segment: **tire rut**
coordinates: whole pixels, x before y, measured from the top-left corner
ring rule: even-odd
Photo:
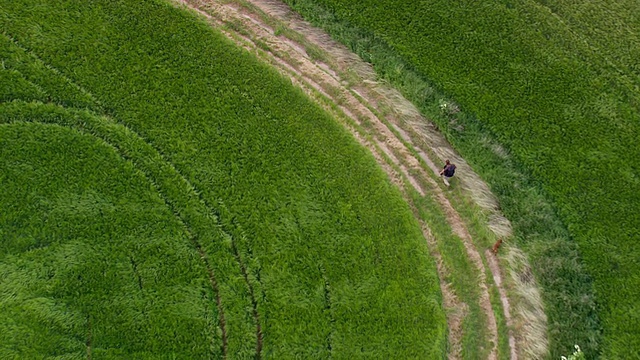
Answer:
[[[218,283],[214,273],[210,265],[208,258],[206,254],[198,242],[195,245],[201,259],[205,265],[208,275],[210,284],[214,292],[216,300],[215,300],[219,315],[219,325],[221,330],[222,346],[222,351],[223,359],[227,359],[228,345],[228,337],[226,327],[226,320],[224,314],[224,307],[223,309]]]
[[[262,356],[263,340],[263,336],[262,327],[260,321],[260,316],[257,309],[258,307],[257,301],[255,295],[254,289],[250,282],[246,266],[241,258],[235,242],[232,242],[232,248],[234,255],[240,266],[242,275],[246,284],[247,284],[249,292],[252,308],[252,315],[256,323],[256,336],[255,359],[260,360]]]

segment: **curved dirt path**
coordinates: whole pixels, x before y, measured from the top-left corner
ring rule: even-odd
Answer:
[[[487,250],[483,261],[482,250],[478,249],[463,220],[453,206],[436,180],[440,168],[434,164],[450,159],[457,164],[459,171],[458,181],[478,206],[490,214],[489,228],[499,237],[508,238],[511,234],[510,222],[500,214],[497,201],[487,186],[462,158],[453,150],[430,122],[422,117],[416,109],[395,90],[378,83],[373,69],[344,47],[334,41],[325,33],[302,20],[285,5],[276,0],[250,0],[237,3],[214,0],[173,0],[198,12],[227,36],[238,44],[277,68],[299,86],[313,99],[339,119],[361,144],[369,149],[393,183],[397,185],[412,204],[405,187],[415,189],[419,194],[432,196],[442,209],[452,230],[462,241],[468,258],[477,270],[480,296],[479,304],[486,318],[486,334],[491,346],[487,359],[498,359],[498,325],[490,300],[489,287],[497,286],[504,319],[509,329],[509,357],[516,360],[519,356],[536,358],[547,349],[543,346],[532,351],[526,340],[527,325],[517,326],[511,313],[512,308],[497,258]],[[459,301],[445,280],[449,272],[436,248],[436,241],[427,226],[422,222],[423,235],[436,262],[449,328],[449,359],[461,359],[462,322],[468,311],[467,305]],[[294,31],[302,40],[294,41],[282,35],[281,26]],[[534,308],[538,313],[545,314],[538,306],[519,301],[519,312]],[[546,328],[546,319],[528,317],[527,321],[536,323],[534,329]],[[320,49],[322,55],[310,56],[314,49]],[[490,272],[493,284],[486,278]],[[505,244],[508,251],[512,246]],[[511,277],[518,275],[511,271]]]

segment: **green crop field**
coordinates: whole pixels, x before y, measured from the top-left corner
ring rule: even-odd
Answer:
[[[540,280],[550,321],[551,354],[553,358],[569,352],[575,341],[586,347],[588,356],[616,359],[633,357],[640,353],[640,156],[640,8],[638,1],[623,0],[582,2],[564,1],[461,1],[287,0],[295,9],[373,63],[383,76],[398,85],[425,113],[434,118],[450,140],[490,183],[500,198],[505,212],[515,223],[517,239],[532,255],[535,271]],[[438,93],[456,101],[462,111],[458,115],[443,117],[437,113]],[[508,161],[482,150],[478,144],[488,138],[493,138],[507,149]],[[551,208],[544,206],[540,193],[550,199]],[[402,73],[416,73],[422,83],[409,75],[402,77]],[[556,214],[565,226],[558,226]],[[596,296],[596,307],[589,298]]]
[[[221,358],[368,358],[444,358],[446,351],[446,326],[437,276],[420,229],[409,208],[370,155],[340,125],[272,69],[233,44],[196,16],[162,1],[1,1],[0,6],[0,247],[0,358]]]

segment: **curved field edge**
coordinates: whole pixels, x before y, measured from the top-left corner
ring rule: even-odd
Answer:
[[[217,319],[214,295],[207,283],[207,271],[189,240],[188,232],[138,170],[130,163],[120,158],[111,146],[92,136],[57,124],[0,121],[0,135],[4,191],[0,198],[4,211],[0,224],[4,232],[0,265],[2,292],[0,299],[2,323],[0,353],[3,358],[39,358],[43,356],[80,357],[121,356],[123,347],[136,356],[151,357],[169,354],[204,357],[220,356],[221,340],[215,326]]]
[[[393,84],[427,116],[437,124],[439,129],[490,186],[499,199],[501,209],[513,224],[515,242],[526,251],[532,265],[532,270],[543,289],[543,297],[549,320],[549,334],[552,356],[567,354],[577,342],[590,353],[598,352],[601,325],[595,310],[594,292],[590,277],[581,263],[577,246],[536,183],[531,180],[527,170],[496,142],[490,132],[473,117],[443,95],[436,87],[417,72],[381,39],[338,18],[334,14],[312,1],[299,0],[286,2],[313,24],[322,28],[364,59],[371,62],[379,76]]]
[[[421,314],[416,317],[412,317],[414,322],[416,318],[421,318],[427,316],[431,318],[429,319],[425,318],[417,324],[414,323],[412,326],[417,325],[425,330],[424,326],[428,326],[430,330],[426,331],[418,331],[412,334],[420,339],[415,342],[410,342],[413,344],[421,344],[435,350],[434,353],[440,353],[443,347],[444,333],[444,321],[441,315],[441,306],[439,306],[437,286],[435,281],[431,281],[431,285],[427,284],[429,279],[434,280],[435,278],[432,270],[429,275],[430,270],[424,267],[429,267],[428,255],[426,255],[426,250],[419,250],[422,245],[420,240],[419,231],[410,231],[407,233],[406,229],[417,225],[414,220],[409,220],[411,217],[406,206],[401,204],[401,200],[396,203],[392,204],[384,209],[375,210],[380,212],[376,215],[388,220],[378,221],[379,225],[385,228],[393,229],[393,231],[399,231],[397,234],[391,235],[391,237],[384,236],[380,231],[380,229],[374,229],[368,233],[377,234],[374,239],[369,239],[364,243],[356,242],[357,245],[366,246],[374,247],[370,250],[379,249],[380,251],[380,258],[377,259],[382,265],[389,261],[386,253],[390,248],[385,248],[380,241],[393,239],[404,238],[403,241],[407,241],[407,239],[413,239],[415,240],[414,244],[404,244],[408,247],[401,247],[391,251],[398,254],[398,251],[402,251],[401,256],[408,259],[414,259],[407,262],[407,266],[411,267],[415,276],[421,278],[418,282],[423,284],[414,288],[413,285],[408,286],[415,289],[420,288],[417,293],[412,293],[414,304],[418,305],[414,310],[418,308],[422,309]],[[41,57],[43,52],[45,54],[43,58],[47,60],[47,64],[52,64],[56,69],[60,69],[59,72],[73,79],[73,82],[82,85],[82,88],[87,89],[91,89],[93,94],[97,94],[99,95],[91,95],[95,98],[99,99],[102,107],[105,108],[107,113],[115,113],[119,119],[132,122],[140,134],[144,134],[145,141],[153,140],[153,144],[160,149],[164,149],[165,155],[169,158],[174,156],[171,162],[175,164],[175,156],[180,153],[180,150],[189,150],[191,144],[190,139],[185,139],[181,142],[170,144],[167,143],[168,139],[161,137],[169,132],[173,135],[193,131],[194,129],[185,129],[183,127],[179,126],[172,128],[166,129],[161,133],[159,128],[153,129],[145,128],[145,124],[152,128],[157,121],[159,113],[161,117],[166,115],[170,118],[176,119],[175,115],[172,116],[172,111],[175,111],[175,107],[170,109],[165,108],[161,111],[157,111],[146,117],[154,120],[148,123],[142,122],[136,117],[145,117],[145,111],[149,111],[153,112],[153,108],[148,107],[147,104],[157,103],[158,99],[154,99],[152,95],[146,95],[145,99],[150,100],[146,102],[141,101],[144,105],[142,109],[138,108],[139,113],[135,111],[138,104],[129,102],[127,105],[134,105],[132,106],[124,106],[121,102],[124,100],[113,102],[114,99],[108,95],[114,96],[112,92],[119,92],[115,90],[121,86],[121,84],[117,82],[111,84],[111,88],[107,87],[109,89],[105,89],[104,83],[97,84],[82,76],[83,71],[86,77],[87,71],[92,72],[96,69],[91,66],[102,62],[96,60],[96,58],[92,58],[91,65],[86,64],[81,61],[74,63],[72,57],[66,57],[64,60],[56,59],[56,56],[49,53],[47,57],[47,50],[49,47],[42,44],[38,47],[34,48],[33,43],[26,41],[28,48],[33,52],[37,52]],[[320,302],[322,310],[334,312],[336,316],[334,317],[337,330],[332,332],[332,342],[329,344],[333,346],[333,351],[340,353],[343,351],[351,351],[356,352],[363,351],[362,348],[357,348],[351,347],[352,345],[345,343],[344,344],[345,338],[340,338],[341,334],[340,330],[349,330],[344,326],[348,326],[351,320],[347,320],[355,315],[355,314],[344,313],[344,302],[348,298],[354,301],[359,298],[370,298],[374,293],[369,289],[361,287],[358,289],[353,287],[356,284],[350,284],[348,277],[340,277],[340,269],[335,268],[335,264],[328,261],[326,258],[318,272],[320,273],[325,272],[325,274],[320,274],[319,278],[323,279],[322,284],[311,284],[311,287],[307,287],[305,291],[315,289],[315,285],[321,285],[320,289],[325,289],[320,293],[324,293]],[[253,234],[253,231],[256,230],[256,222],[249,222],[241,215],[245,211],[238,211],[238,206],[242,205],[245,210],[253,208],[252,207],[253,202],[247,200],[246,204],[240,204],[236,201],[225,201],[226,210],[221,210],[221,212],[225,212],[228,216],[222,216],[222,221],[227,223],[230,228],[234,231],[243,242],[243,248],[239,250],[247,256],[247,261],[249,269],[249,275],[251,279],[255,279],[256,283],[261,287],[258,291],[257,296],[257,306],[261,314],[269,314],[268,318],[272,321],[277,314],[269,311],[273,311],[272,304],[273,299],[269,299],[269,294],[274,295],[274,293],[269,291],[270,287],[263,284],[266,281],[270,281],[269,277],[265,276],[265,272],[268,275],[270,271],[264,270],[265,264],[270,259],[259,252],[265,248],[261,248],[264,244],[258,244],[249,236],[246,234]],[[291,231],[291,227],[298,228],[295,232],[301,241],[303,239],[307,241],[314,239],[307,239],[305,234],[312,233],[312,232],[301,231],[310,225],[304,222],[305,216],[296,215],[289,218],[292,221],[286,220],[288,221],[282,224],[282,219],[275,221],[269,221],[269,219],[260,219],[265,221],[259,221],[260,224],[271,224],[276,226],[279,234],[286,234],[286,231],[283,231],[283,227],[289,227],[289,231]],[[397,304],[392,300],[397,298],[400,294],[405,300],[407,295],[405,294],[401,294],[393,288],[403,289],[407,289],[402,283],[406,284],[407,279],[395,279],[387,284],[392,288],[382,289],[382,292],[374,294],[376,297],[385,302],[377,304],[378,307],[383,309],[389,306],[394,306]],[[366,217],[367,212],[362,209],[365,209],[367,204],[371,203],[363,204],[358,203],[358,208],[352,208],[349,203],[348,199],[342,197],[342,202],[331,201],[331,203],[339,205],[342,208],[334,211],[339,217],[341,222],[349,221],[352,216],[356,214]],[[229,189],[235,186],[246,185],[246,183],[242,184],[238,184],[240,181],[234,185],[228,186],[215,185],[215,182],[211,183],[209,179],[204,187],[201,181],[197,186],[203,197],[210,199],[215,199],[217,202],[221,197],[224,201],[224,195],[219,193],[216,196],[216,191],[220,191],[225,189]],[[195,179],[195,185],[199,177],[202,182],[202,174],[197,174],[201,167],[195,166],[189,166],[184,162],[186,157],[182,157],[176,166],[176,168],[180,168],[180,171],[191,180]],[[372,172],[373,184],[376,192],[381,191],[386,199],[389,197],[389,191],[393,192],[388,182],[382,174],[375,175],[377,170]],[[289,258],[279,264],[286,264],[287,262],[303,260],[304,259],[305,263],[309,263],[309,260],[317,264],[317,260],[322,258],[317,256],[323,251],[332,250],[327,244],[324,243],[322,251],[316,249],[313,253],[312,259],[305,259],[304,258],[304,252],[300,254],[302,258],[295,259]],[[406,347],[406,343],[387,344],[383,344],[383,339],[388,339],[387,335],[383,333],[377,333],[375,337],[376,346],[386,346],[386,348],[395,347],[399,350],[399,347]],[[284,349],[275,347],[282,346],[273,342],[269,344],[265,344],[265,351],[269,352],[296,351],[308,350],[308,347],[303,349],[299,348]],[[268,190],[258,195],[267,197],[260,202],[268,201],[273,205],[273,199],[278,198],[278,195],[273,193],[274,188],[262,189],[257,190]],[[126,89],[120,90],[119,94],[127,99],[123,102],[130,101],[130,97],[137,97],[141,94],[130,89]],[[387,267],[384,270],[376,267],[371,267],[372,263],[368,265],[372,271],[364,271],[368,273],[372,273],[382,277],[388,272]],[[349,237],[337,238],[340,240],[340,244],[334,243],[334,245],[339,245],[343,246],[342,250],[346,250],[345,245],[348,245],[353,242],[348,240],[357,240],[353,237],[353,233]],[[332,300],[336,300],[336,304],[330,309],[325,308],[327,289],[329,291]],[[252,74],[255,72],[247,71],[249,72],[234,75],[234,73],[226,74],[225,78],[235,78],[242,77],[246,80],[252,77],[243,75]],[[276,84],[274,88],[278,88],[278,91],[271,91],[277,99],[277,93],[287,86],[281,79],[279,80],[275,80]],[[247,90],[246,86],[236,83],[229,82],[225,84],[234,90]],[[145,88],[144,83],[144,79],[134,78],[135,85],[139,86],[138,91]],[[305,143],[305,139],[309,139],[309,136],[304,136],[300,138],[291,137],[286,140],[289,141],[293,140],[303,144]],[[272,73],[266,76],[260,76],[260,81],[274,81],[275,75]],[[170,101],[172,96],[175,96],[176,92],[169,91],[170,96],[168,98],[166,94],[159,94],[162,96],[161,101]],[[116,66],[110,66],[107,64],[101,63],[107,67],[112,71],[127,71],[127,68],[123,69]],[[295,107],[302,97],[301,95],[296,95],[297,99],[294,101],[284,102],[291,106]],[[302,208],[297,210],[302,214],[306,214],[310,211],[317,214],[317,210],[313,208],[303,209]],[[174,17],[172,24],[178,23],[186,18],[190,23],[194,19],[190,17],[182,17],[185,15],[179,15],[180,21],[176,21]],[[214,37],[209,30],[204,31],[203,27],[196,27],[197,31],[196,32],[202,31],[206,34],[205,39],[210,36]],[[238,91],[237,93],[234,93],[232,97],[239,98],[246,98],[247,93]],[[388,315],[383,313],[377,315],[369,321],[376,322]],[[30,40],[35,40],[26,36],[21,38],[12,33],[12,37],[17,38],[21,43],[25,43],[25,39]],[[154,66],[151,70],[161,69],[157,71],[166,71],[167,67],[162,68],[162,64],[153,64]],[[317,115],[309,114],[309,111],[298,111],[298,114],[305,114],[313,119],[318,117]],[[323,132],[313,127],[317,125],[312,124],[311,129],[316,137]],[[337,130],[338,126],[334,126],[332,131],[337,131],[340,133],[339,138],[346,139],[349,137]],[[225,56],[232,59],[236,56],[238,56],[238,52],[235,50],[231,50],[231,54]],[[322,126],[326,127],[328,123],[330,128],[332,127],[330,119],[326,119],[322,121]],[[236,164],[236,166],[231,169],[233,171],[242,170],[242,164]],[[241,142],[241,143],[254,145],[259,144],[266,145],[266,144],[259,142]],[[360,304],[360,310],[366,310],[370,305],[368,304]],[[373,281],[378,281],[374,278],[369,279],[361,279],[363,280],[371,285]],[[366,154],[361,150],[354,150],[362,156],[366,159]],[[408,215],[406,219],[402,219],[398,215],[404,212]],[[282,163],[282,159],[276,159],[281,166],[287,167],[286,163]],[[254,217],[261,214],[249,210],[249,213]],[[269,334],[270,329],[274,329],[264,326],[265,334]],[[302,122],[296,117],[290,119],[291,121],[296,120],[295,124]],[[277,250],[286,255],[286,247]],[[420,258],[417,266],[411,262],[417,258]],[[144,62],[142,67],[135,68],[138,70],[145,70],[146,68]],[[376,167],[372,160],[367,162],[370,163],[372,169]],[[321,339],[322,345],[326,346],[327,339]],[[291,305],[293,305],[305,307],[304,302]],[[382,225],[387,223],[389,221],[395,223],[390,226]],[[422,255],[413,253],[416,249],[415,245]],[[142,46],[142,51],[144,51],[144,43],[138,43],[137,46]],[[404,315],[398,312],[399,319],[409,315]],[[183,125],[185,124],[180,118],[176,122]],[[269,111],[258,114],[264,116],[269,114]],[[276,116],[269,119],[273,121],[277,121],[278,117]],[[343,256],[350,253],[348,252],[338,252]],[[287,245],[292,246],[300,242],[292,242]],[[267,172],[266,173],[270,176],[275,176],[273,172]],[[246,55],[240,55],[241,59],[247,59]],[[314,250],[312,247],[304,249],[304,251]],[[362,322],[357,326],[361,327],[367,324]],[[292,126],[292,124],[282,122],[283,125]],[[208,141],[215,142],[215,138],[209,138]],[[84,55],[92,56],[93,55],[90,51]],[[223,54],[216,54],[221,57],[225,58],[224,51]],[[351,155],[348,163],[351,164],[353,160]],[[194,30],[192,29],[184,29],[188,33]],[[359,256],[360,261],[368,258]],[[207,113],[207,119],[210,119],[211,113]],[[355,147],[350,144],[349,149],[355,149]],[[175,16],[179,12],[170,12]],[[251,95],[250,99],[256,100],[256,98]],[[172,122],[168,121],[163,124],[172,124]],[[363,250],[365,254],[368,250],[364,247]],[[352,259],[345,260],[352,264]],[[372,174],[368,172],[364,176],[369,176]],[[62,14],[62,18],[70,14]],[[296,202],[295,198],[288,200],[291,201]],[[338,223],[338,227],[346,225]],[[258,67],[262,72],[265,68]],[[131,68],[127,74],[132,74]],[[102,79],[109,79],[109,76],[106,76]],[[267,325],[273,326],[273,323],[269,324],[268,320]],[[332,147],[336,145],[335,140],[332,145]],[[264,149],[255,149],[259,151],[264,151]],[[388,319],[395,324],[395,320]],[[411,349],[402,349],[406,351],[411,351]],[[184,44],[183,42],[179,42],[180,46]],[[166,67],[168,62],[163,62]],[[307,190],[305,194],[309,195],[310,194]],[[135,4],[135,6],[143,6],[139,4]],[[149,76],[149,73],[145,73],[145,76]],[[254,192],[251,196],[257,196]],[[275,269],[273,268],[267,270],[273,271]],[[258,102],[261,105],[260,101],[265,101],[260,99]],[[117,54],[123,56],[122,52]],[[71,44],[67,43],[64,45],[67,46]],[[74,25],[74,30],[78,30]],[[133,121],[135,116],[137,121]],[[238,169],[238,165],[240,165],[241,169]],[[394,336],[399,336],[399,334],[394,334]],[[96,87],[99,91],[96,93]],[[242,175],[240,172],[236,175]],[[257,185],[261,184],[259,180]],[[360,317],[361,313],[356,315]],[[83,50],[88,51],[85,47]],[[399,199],[398,195],[394,196]],[[363,340],[361,343],[366,344]],[[84,19],[81,21],[85,21],[88,19]],[[30,21],[26,21],[26,23],[30,23]],[[167,46],[167,48],[171,48],[171,46]],[[58,61],[50,61],[53,59]],[[172,69],[169,65],[168,69]],[[131,96],[131,94],[135,94],[135,96]],[[250,115],[248,119],[252,119]],[[265,129],[269,129],[268,125]],[[201,131],[203,129],[195,129]],[[216,186],[220,187],[216,190]],[[275,196],[272,198],[268,198],[271,196]],[[262,233],[264,236],[264,228]],[[330,240],[330,238],[326,238],[326,240]],[[306,334],[298,334],[302,336]],[[429,336],[429,334],[433,334],[433,336]],[[367,340],[371,340],[370,336]],[[440,339],[435,341],[432,339]],[[184,41],[184,38],[179,39]],[[122,66],[122,63],[117,64]],[[113,73],[110,74],[113,78]],[[125,87],[128,84],[124,83]],[[197,122],[192,124],[197,125]],[[229,148],[224,150],[229,151]],[[191,156],[190,151],[188,156]],[[372,189],[369,189],[368,194]],[[326,193],[321,195],[326,196]],[[416,300],[420,303],[415,303]],[[310,125],[308,122],[306,126]],[[336,179],[340,178],[338,175]],[[323,188],[321,185],[319,189]],[[329,234],[333,233],[331,230]],[[326,316],[328,320],[330,317]],[[96,15],[95,13],[90,15]],[[198,40],[202,40],[199,37]],[[104,68],[100,69],[104,71]],[[261,72],[260,75],[264,75]],[[174,88],[170,90],[176,90]],[[347,170],[346,173],[350,173]],[[318,189],[316,186],[314,189]],[[405,210],[402,210],[403,206]],[[302,300],[305,297],[301,297]],[[367,163],[366,160],[363,162]],[[309,254],[306,255],[308,258]],[[224,50],[229,50],[225,48]],[[390,211],[393,213],[388,213]]]

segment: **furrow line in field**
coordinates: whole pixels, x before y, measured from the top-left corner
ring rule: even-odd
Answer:
[[[199,242],[193,232],[179,212],[161,190],[159,185],[152,179],[150,174],[136,166],[136,167],[145,177],[154,188],[167,207],[171,210],[173,214],[183,227],[186,234],[198,252],[205,267],[213,291],[216,297],[216,307],[218,308],[219,324],[222,334],[222,351],[226,359],[227,334],[223,309],[220,300],[220,296],[215,275],[204,253]],[[123,149],[109,142],[107,138],[100,136],[78,124],[67,124],[54,122],[54,124],[65,127],[70,127],[88,135],[96,137],[115,150],[123,159],[131,161],[135,166],[135,162],[130,158]],[[87,338],[86,342],[87,356],[91,360],[92,327],[89,316],[87,319]],[[44,124],[51,124],[51,122],[42,122],[35,120],[28,120],[32,122]],[[143,284],[139,283],[141,289]],[[24,121],[20,119],[18,122]]]
[[[248,274],[247,269],[240,255],[235,242],[232,242],[232,247],[234,255],[240,265],[242,275],[248,287],[252,308],[252,314],[255,320],[256,324],[256,336],[255,357],[257,360],[261,359],[262,355],[261,356],[263,345],[263,334],[261,325],[260,320],[260,316],[257,310],[258,306],[253,287],[250,282]]]
[[[140,290],[142,291],[143,287],[142,279],[138,270],[137,265],[137,264],[132,256],[129,256],[129,258],[132,268],[133,272]]]
[[[152,179],[150,174],[136,165],[136,167],[145,177],[154,188],[165,204],[171,210],[173,214],[182,225],[186,234],[198,252],[207,272],[211,287],[216,297],[216,306],[218,310],[219,318],[219,324],[222,335],[222,352],[226,360],[227,357],[227,337],[226,322],[215,275],[207,259],[206,255],[202,250],[201,245],[190,226],[187,224],[185,219],[180,215],[180,211],[176,209],[172,202],[169,200],[161,190],[160,186]],[[137,164],[126,153],[126,151],[108,141],[108,139],[100,136],[79,126],[69,126],[86,134],[99,138],[115,150],[119,155],[135,164]],[[91,359],[91,343],[92,339],[91,332],[91,323],[88,322],[87,352],[88,358]],[[67,124],[57,124],[61,126],[68,126]]]
[[[125,159],[129,160],[136,165],[136,168],[144,174],[147,179],[153,186],[168,208],[171,209],[174,215],[184,228],[188,238],[197,251],[199,256],[205,267],[210,286],[213,292],[218,313],[218,321],[221,333],[221,338],[222,342],[221,349],[224,358],[227,359],[228,349],[228,335],[225,314],[217,279],[209,261],[206,252],[202,249],[202,245],[194,231],[190,225],[188,220],[175,205],[176,201],[171,201],[162,190],[161,186],[155,181],[152,174],[147,170],[124,149],[117,145],[113,144],[107,136],[101,136],[95,133],[95,128],[94,131],[89,131],[88,133],[101,139],[111,146]],[[188,183],[175,169],[172,164],[166,162],[166,164]],[[145,143],[147,146],[152,147],[142,138],[138,135],[139,140]],[[136,135],[127,127],[120,125]]]
[[[173,214],[183,227],[185,232],[198,253],[207,273],[207,279],[215,297],[216,307],[218,311],[218,317],[222,343],[221,348],[224,360],[227,358],[228,346],[228,335],[223,305],[222,304],[219,286],[214,272],[197,236],[180,213],[180,212],[162,191],[159,185],[152,179],[151,174],[143,170],[136,166],[145,176],[155,189],[164,202],[167,207],[172,210]],[[98,136],[101,139],[114,148],[125,159],[129,159],[132,163],[137,164],[134,160],[128,157],[124,151],[119,147],[112,144],[106,139]],[[97,135],[91,132],[86,132],[95,136]]]
[[[335,318],[333,313],[332,304],[332,295],[329,282],[326,275],[326,271],[323,265],[319,265],[319,270],[322,276],[324,283],[324,289],[323,287],[324,294],[325,306],[325,310],[328,314],[329,320],[332,326],[330,332],[327,336],[327,341],[326,345],[329,353],[329,359],[333,359],[333,347],[332,340],[335,328]]]
[[[368,140],[361,136],[356,128],[346,125],[361,145],[369,149],[378,163],[396,185],[402,190],[403,196],[414,207],[413,202],[405,189],[411,188],[423,196],[429,192],[422,187],[421,181],[409,173],[409,169],[404,165],[404,161],[400,160],[393,150],[389,149],[388,142],[378,138],[373,133],[373,140]],[[438,273],[440,280],[440,285],[444,300],[444,305],[447,310],[447,320],[449,328],[449,349],[450,347],[449,359],[461,359],[461,352],[462,324],[467,312],[467,306],[458,300],[448,284],[444,279],[448,276],[448,272],[436,247],[434,242],[427,241],[432,255],[436,261]],[[315,90],[323,87],[311,79],[306,78],[302,79],[291,79],[294,83],[302,87],[309,86]],[[338,106],[343,114],[355,121],[358,126],[363,125],[347,106]],[[435,240],[427,226],[423,222],[423,234],[425,238]],[[337,117],[341,116],[329,107],[324,108]],[[487,300],[484,310],[491,309],[490,304]],[[314,97],[313,92],[309,90],[308,95]],[[325,96],[326,92],[322,91],[321,95]],[[389,160],[394,166],[388,165]],[[298,72],[299,77],[303,75]],[[438,186],[433,182],[433,186]]]
[[[292,82],[300,87],[304,90],[306,86],[311,86],[313,90],[318,92],[327,98],[331,98],[321,85],[304,78],[303,73],[298,71],[294,66],[286,62],[279,62],[274,66],[279,66],[283,72],[290,75],[295,73],[299,75],[299,79],[291,78]],[[387,164],[379,152],[371,148],[371,144],[354,130],[353,135],[360,144],[370,149],[377,161],[389,175],[396,184],[402,189],[402,183],[401,176],[395,172],[395,170]],[[335,318],[333,318],[331,307],[331,295],[327,279],[323,276],[325,283],[325,293],[326,309],[329,314],[329,319],[332,325],[332,329],[327,339],[327,348],[332,355],[332,343],[331,339],[335,330]],[[217,25],[223,25],[225,21],[230,21],[228,9],[224,10],[217,6],[206,6],[207,12],[195,8],[198,12],[206,17],[211,21],[221,21],[213,16],[217,16],[223,15],[225,20],[217,23]],[[224,30],[220,30],[234,40],[242,39],[245,43],[238,43],[250,52],[253,48],[248,44],[253,44],[253,40],[240,33],[232,33]],[[192,0],[183,1],[181,2],[193,7]],[[343,108],[344,112],[349,112],[349,109]],[[331,112],[332,109],[324,108]]]
[[[338,80],[337,73],[345,74],[353,70],[364,79],[358,89],[352,87],[350,91],[358,96],[358,100],[375,108],[391,108],[393,111],[380,118],[388,128],[382,128],[382,132],[389,130],[397,136],[386,134],[383,139],[397,139],[406,144],[417,154],[416,159],[424,161],[426,167],[436,174],[440,171],[426,153],[428,153],[442,161],[450,157],[460,164],[465,176],[460,178],[464,189],[468,192],[479,207],[490,213],[488,226],[499,238],[509,238],[512,232],[510,222],[500,213],[498,203],[488,187],[463,159],[459,157],[451,147],[429,122],[395,89],[391,89],[375,81],[375,73],[368,64],[363,64],[359,58],[340,45],[335,44],[326,33],[319,31],[297,17],[278,1],[262,0],[248,0],[252,5],[258,7],[266,14],[277,17],[289,27],[304,35],[305,39],[322,48],[329,54],[336,54],[326,61],[337,70],[326,72],[327,64],[322,62],[314,61],[316,65],[330,75],[334,80]],[[487,259],[494,282],[498,288],[505,318],[508,326],[510,354],[512,359],[517,359],[518,350],[508,298],[502,285],[501,274],[494,257]],[[546,318],[540,306],[541,302],[529,302],[527,298],[523,297],[527,305],[518,307],[520,322],[524,317],[535,324],[527,329],[519,328],[526,336],[530,336],[529,331],[538,332],[538,339],[542,339],[537,329],[546,327]],[[480,271],[480,276],[484,277],[484,266],[480,255],[467,232],[464,238],[469,240],[470,250],[474,253],[475,263]],[[546,347],[527,342],[525,352],[542,354],[546,352]],[[413,177],[407,174],[406,167],[399,168],[412,185],[420,192]],[[519,251],[512,244],[508,248],[509,254]],[[527,315],[529,309],[540,315],[533,318]],[[484,307],[487,312],[491,311],[488,301]],[[440,190],[440,200],[447,199]],[[488,299],[488,292],[484,292],[484,299]],[[409,167],[415,170],[414,163],[410,163]],[[512,279],[518,272],[511,271]],[[530,349],[532,345],[537,348],[534,352]],[[517,288],[521,295],[524,289]],[[446,206],[451,208],[451,204],[447,202]],[[422,178],[429,178],[424,173]],[[424,171],[418,166],[419,172]],[[530,284],[535,288],[537,284]]]
[[[216,305],[218,309],[219,315],[219,325],[221,329],[222,343],[222,348],[223,358],[226,359],[228,350],[228,338],[226,328],[226,322],[224,314],[224,309],[222,305],[221,297],[219,288],[218,283],[207,256],[202,248],[199,243],[195,242],[195,245],[198,251],[199,255],[201,259],[204,263],[206,267],[208,273],[209,281],[211,286],[214,291],[216,299]]]
[[[100,134],[96,128],[92,129],[91,134],[97,136],[117,150],[125,159],[129,159],[146,177],[155,188],[164,201],[185,228],[187,235],[198,252],[199,256],[205,267],[210,285],[213,291],[218,312],[222,343],[221,348],[223,356],[226,360],[229,352],[228,347],[229,342],[227,324],[219,283],[206,251],[196,232],[189,224],[193,221],[198,222],[193,216],[203,217],[207,219],[199,219],[208,222],[213,221],[211,228],[216,229],[223,236],[230,237],[232,246],[236,246],[232,236],[228,233],[212,219],[219,218],[218,212],[208,205],[197,190],[175,167],[172,163],[166,160],[159,150],[158,150],[140,135],[124,125],[112,120],[110,125],[123,128],[129,137],[133,137],[144,148],[143,152],[147,152],[146,156],[148,160],[152,159],[156,161],[147,161],[147,165],[159,165],[157,171],[174,173],[167,175],[173,177],[175,181],[182,182],[183,188],[177,191],[189,191],[190,195],[185,194],[185,198],[195,198],[192,205],[194,208],[204,207],[190,215],[184,214],[185,210],[180,210],[177,206],[180,200],[169,198],[154,179],[153,170],[145,168],[144,161],[136,161],[135,156],[128,151],[113,143],[107,134]],[[236,249],[233,254],[243,275],[246,275],[246,270]],[[248,289],[252,289],[247,277],[244,276],[245,285]],[[167,183],[164,187],[168,185],[177,187],[180,185]],[[255,301],[251,295],[253,306]],[[201,204],[199,207],[196,202]]]
[[[513,328],[513,322],[511,316],[511,308],[505,288],[502,285],[502,281],[503,282],[498,263],[497,264],[497,259],[494,254],[492,254],[490,250],[486,248],[485,253],[485,258],[492,273],[494,278],[494,281],[499,291],[503,309],[509,329]],[[514,337],[510,329],[509,339],[509,343],[511,352],[509,357],[512,359],[517,359],[517,351]]]
[[[84,106],[88,106],[94,111],[102,111],[102,105],[94,95],[68,77],[56,68],[43,60],[35,53],[31,50],[23,46],[14,38],[6,34],[0,34],[3,37],[9,41],[9,43],[16,47],[26,54],[35,63],[41,66],[55,76],[59,78],[67,85],[69,85],[83,96],[88,98],[88,102],[83,104]],[[32,74],[26,74],[18,68],[16,68],[24,78],[49,97],[49,101],[68,108],[69,104],[65,104],[58,99],[46,89],[43,88],[42,85],[35,82]]]
[[[447,319],[449,330],[449,347],[448,360],[462,359],[462,343],[461,343],[463,328],[462,330],[463,321],[468,311],[468,306],[464,302],[460,301],[451,288],[451,285],[444,280],[450,273],[445,264],[441,254],[437,249],[437,241],[428,226],[421,220],[420,222],[423,235],[427,242],[431,256],[434,258],[440,279],[440,286],[443,296],[444,307],[450,311],[447,314]]]

